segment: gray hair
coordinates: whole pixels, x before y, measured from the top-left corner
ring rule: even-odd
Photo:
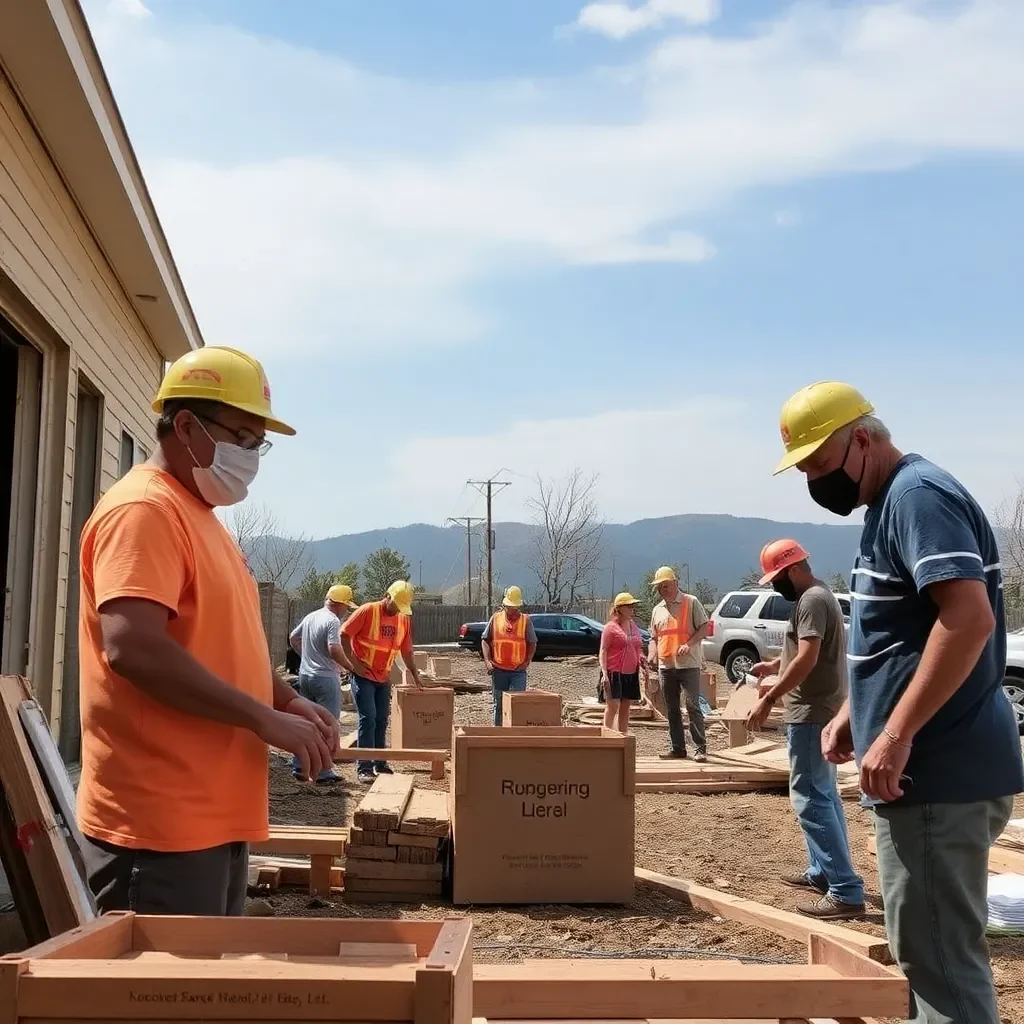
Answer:
[[[860,417],[842,429],[839,435],[845,440],[849,440],[855,430],[859,428],[865,430],[872,439],[876,441],[887,442],[891,441],[891,434],[887,426],[876,416],[869,414]]]

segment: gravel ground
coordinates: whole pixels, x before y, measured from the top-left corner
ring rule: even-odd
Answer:
[[[644,793],[636,796],[636,865],[692,880],[785,909],[794,909],[802,895],[776,881],[780,873],[804,867],[803,840],[784,794],[721,794],[701,796]],[[565,957],[593,951],[626,953],[659,948],[708,959],[721,956],[796,962],[805,960],[803,946],[765,931],[712,917],[640,887],[631,906],[604,908],[555,905],[473,910],[476,958],[480,962],[551,956]],[[275,755],[270,770],[271,821],[284,824],[347,825],[365,789],[356,783],[352,764],[338,766],[345,782],[325,790],[299,784],[291,778],[286,759]],[[433,918],[452,914],[453,908],[440,904],[351,905],[315,900],[296,890],[282,890],[266,899],[271,912],[283,915]],[[1003,1021],[1024,1024],[1024,938],[993,938],[992,957]],[[852,802],[846,803],[853,856],[867,883],[869,912],[864,922],[850,922],[848,926],[876,934],[884,933],[874,859],[868,852],[870,818]],[[572,700],[594,694],[596,669],[546,661],[531,668],[531,686],[555,691]],[[456,697],[456,722],[488,725],[491,711],[489,694]],[[636,727],[638,756],[654,756],[667,746],[665,729]],[[459,654],[453,666],[453,675],[485,680],[480,659]],[[426,770],[417,773],[417,785],[444,788],[445,783],[432,783]],[[724,734],[709,733],[710,750],[725,746]],[[1024,816],[1024,798],[1018,798],[1015,816]]]

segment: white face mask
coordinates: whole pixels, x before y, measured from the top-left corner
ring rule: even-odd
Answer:
[[[259,469],[260,457],[258,449],[245,449],[238,445],[214,440],[204,426],[199,424],[214,444],[214,456],[210,467],[201,467],[189,447],[189,453],[196,464],[192,471],[200,496],[212,506],[227,506],[239,503],[245,499]]]

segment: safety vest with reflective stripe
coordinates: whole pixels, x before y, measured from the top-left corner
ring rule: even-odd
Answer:
[[[497,667],[508,670],[515,670],[526,661],[527,643],[526,639],[528,618],[526,614],[520,614],[514,622],[508,619],[504,611],[498,611],[491,619],[490,641],[493,662]]]
[[[408,633],[409,621],[407,616],[400,614],[392,617],[398,621],[393,636],[382,635],[382,611],[384,601],[371,604],[370,625],[365,634],[352,637],[352,646],[357,657],[373,671],[378,681],[386,681]]]
[[[678,620],[668,612],[667,624],[658,626],[657,635],[659,660],[664,662],[673,660],[677,655],[679,647],[688,642],[692,634],[690,629],[691,613],[690,602],[692,598],[688,595],[682,593]],[[666,601],[666,612],[669,605]]]

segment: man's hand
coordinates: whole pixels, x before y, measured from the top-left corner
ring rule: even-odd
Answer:
[[[655,657],[647,659],[647,664],[649,672],[657,672],[658,668],[658,659]]]
[[[777,662],[759,662],[753,665],[749,671],[749,673],[759,679],[769,675],[774,674],[777,666]]]
[[[256,733],[267,745],[290,752],[299,759],[303,777],[307,779],[316,777],[323,771],[332,767],[334,752],[337,748],[337,737],[335,733],[334,745],[330,747],[325,734],[326,724],[319,720],[319,715],[316,723],[303,713],[292,713],[291,708],[296,708],[300,701],[309,704],[302,698],[289,702],[289,711],[279,711],[267,708],[259,723]]]
[[[887,803],[904,796],[900,781],[912,750],[910,746],[896,742],[883,731],[876,739],[863,758],[860,768],[860,783],[863,794]]]
[[[854,749],[851,729],[849,719],[836,716],[823,728],[821,736],[821,749],[823,757],[832,764],[843,764],[848,763],[854,759]]]
[[[683,658],[688,656],[690,652],[690,646],[688,643],[684,643],[678,646],[677,653],[677,657]]]
[[[750,731],[760,731],[764,723],[767,719],[775,703],[774,699],[767,695],[761,698],[748,714],[746,725]]]
[[[310,721],[320,729],[325,741],[332,752],[338,749],[340,738],[340,726],[338,721],[328,710],[313,702],[300,696],[288,704],[284,710],[288,713],[300,716]]]
[[[493,673],[494,669],[494,665],[489,659],[485,659],[484,663],[486,672],[489,676]]]

